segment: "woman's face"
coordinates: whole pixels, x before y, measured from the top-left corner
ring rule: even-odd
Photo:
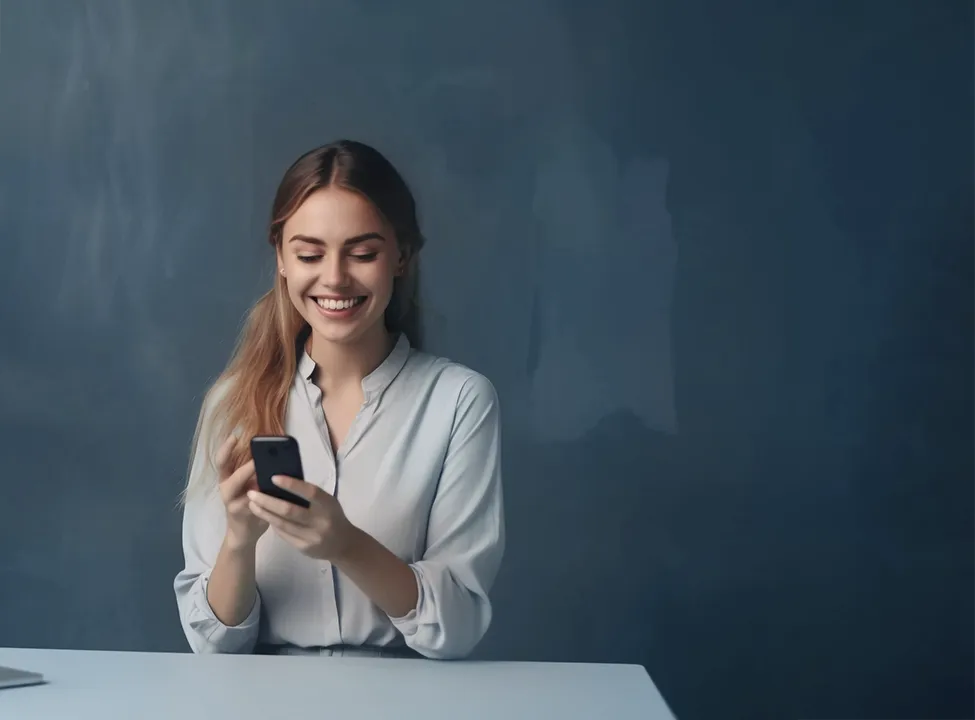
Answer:
[[[284,224],[278,255],[278,270],[284,277],[290,299],[318,337],[328,343],[352,344],[383,328],[384,313],[392,295],[394,278],[402,272],[403,262],[394,233],[370,202],[356,193],[335,187],[330,187],[313,192]]]

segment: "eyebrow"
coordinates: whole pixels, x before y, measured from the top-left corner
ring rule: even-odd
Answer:
[[[385,238],[380,233],[374,232],[369,232],[347,238],[343,243],[344,246],[351,246],[375,239],[385,242]],[[294,242],[299,241],[322,246],[326,245],[325,241],[317,237],[300,234],[296,234],[290,238],[289,242]]]

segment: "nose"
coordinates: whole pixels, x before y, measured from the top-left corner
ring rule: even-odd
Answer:
[[[321,273],[320,280],[327,288],[339,289],[347,286],[349,282],[348,270],[346,260],[341,253],[335,253],[330,256],[323,259],[321,266]]]

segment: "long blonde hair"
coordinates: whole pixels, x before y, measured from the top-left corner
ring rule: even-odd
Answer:
[[[250,311],[228,365],[206,394],[193,439],[194,449],[203,441],[205,457],[211,462],[217,445],[231,432],[239,439],[230,457],[234,468],[249,460],[249,439],[256,435],[283,435],[287,402],[297,364],[299,337],[307,331],[307,324],[290,300],[285,279],[276,272],[273,288],[260,298]],[[360,194],[370,201],[393,227],[400,249],[408,259],[408,271],[394,281],[394,292],[384,317],[389,332],[406,334],[412,346],[420,347],[422,330],[417,305],[417,256],[425,241],[419,229],[414,198],[405,181],[389,161],[373,147],[354,141],[342,140],[309,151],[296,160],[284,175],[273,202],[268,240],[276,254],[282,243],[282,227],[312,192],[334,185]],[[210,473],[189,473],[182,501],[207,488],[199,487]]]

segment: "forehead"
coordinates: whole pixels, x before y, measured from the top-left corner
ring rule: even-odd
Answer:
[[[370,232],[386,232],[385,224],[382,217],[368,200],[357,193],[340,188],[330,187],[318,190],[309,195],[290,218],[284,223],[283,234],[285,239],[295,234],[309,235],[328,242],[332,241],[341,242],[348,238]]]

